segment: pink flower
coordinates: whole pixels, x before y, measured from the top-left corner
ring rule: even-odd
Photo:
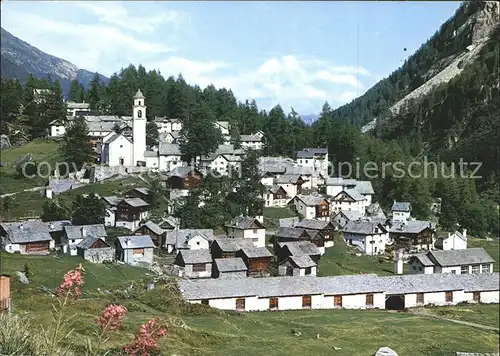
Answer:
[[[82,273],[84,271],[82,265],[73,270],[71,270],[64,275],[63,280],[59,286],[57,290],[57,296],[60,297],[67,295],[72,298],[77,299],[81,296],[81,287],[84,283]]]
[[[154,318],[141,326],[132,343],[124,347],[124,350],[127,354],[137,356],[149,356],[152,351],[158,349],[158,341],[162,336],[166,335],[167,331],[163,325],[159,325]]]
[[[97,321],[101,329],[101,332],[110,331],[114,331],[118,330],[122,327],[123,319],[128,311],[125,306],[119,305],[115,305],[111,304],[106,307],[102,312],[100,316]]]

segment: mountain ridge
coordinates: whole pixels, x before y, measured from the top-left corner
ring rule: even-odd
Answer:
[[[4,79],[15,78],[22,82],[31,74],[39,79],[50,77],[59,80],[63,92],[66,97],[69,93],[72,80],[76,80],[80,83],[87,89],[95,73],[79,68],[71,62],[49,54],[15,36],[3,28],[1,28],[1,74]],[[110,79],[103,75],[99,74],[100,79],[107,85]]]

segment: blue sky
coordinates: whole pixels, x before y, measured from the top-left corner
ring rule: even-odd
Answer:
[[[158,68],[164,76],[176,75],[181,72],[188,83],[204,87],[212,83],[217,87],[231,88],[239,100],[255,97],[260,107],[268,109],[279,102],[287,112],[292,107],[301,114],[318,113],[326,100],[333,107],[337,107],[364,93],[368,88],[393,71],[446,21],[459,6],[459,2],[251,2],[244,1],[210,2],[121,2],[11,1],[2,1],[1,22],[4,29],[43,51],[70,61],[80,68],[99,72],[108,76],[131,63],[142,64],[148,69]]]

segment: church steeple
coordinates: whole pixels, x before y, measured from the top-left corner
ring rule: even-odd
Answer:
[[[133,134],[133,164],[135,165],[139,164],[136,162],[145,162],[144,153],[146,150],[146,111],[145,98],[139,88],[134,97],[133,116],[132,124]]]

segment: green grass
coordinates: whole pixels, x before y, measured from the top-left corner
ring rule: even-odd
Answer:
[[[458,320],[499,328],[500,328],[499,311],[499,304],[478,304],[476,305],[467,305],[450,308],[446,307],[440,307],[426,308],[426,311],[441,317]]]
[[[19,191],[43,185],[46,179],[40,178],[18,178],[14,163],[19,158],[26,154],[31,153],[34,161],[41,162],[48,162],[54,170],[55,166],[55,163],[59,161],[58,143],[50,140],[36,140],[19,147],[4,149],[0,150],[0,162],[5,162],[9,165],[5,167],[0,167],[0,192],[3,194]]]
[[[264,214],[264,222],[266,226],[267,227],[271,228],[275,228],[279,226],[278,221],[278,219],[285,218],[294,217],[298,215],[291,210],[287,208],[269,207],[264,207],[263,216]]]
[[[472,238],[468,238],[468,248],[479,247],[483,247],[488,253],[496,262],[494,265],[494,271],[499,271],[500,249],[500,242],[498,239],[489,241],[489,240],[484,239]]]

